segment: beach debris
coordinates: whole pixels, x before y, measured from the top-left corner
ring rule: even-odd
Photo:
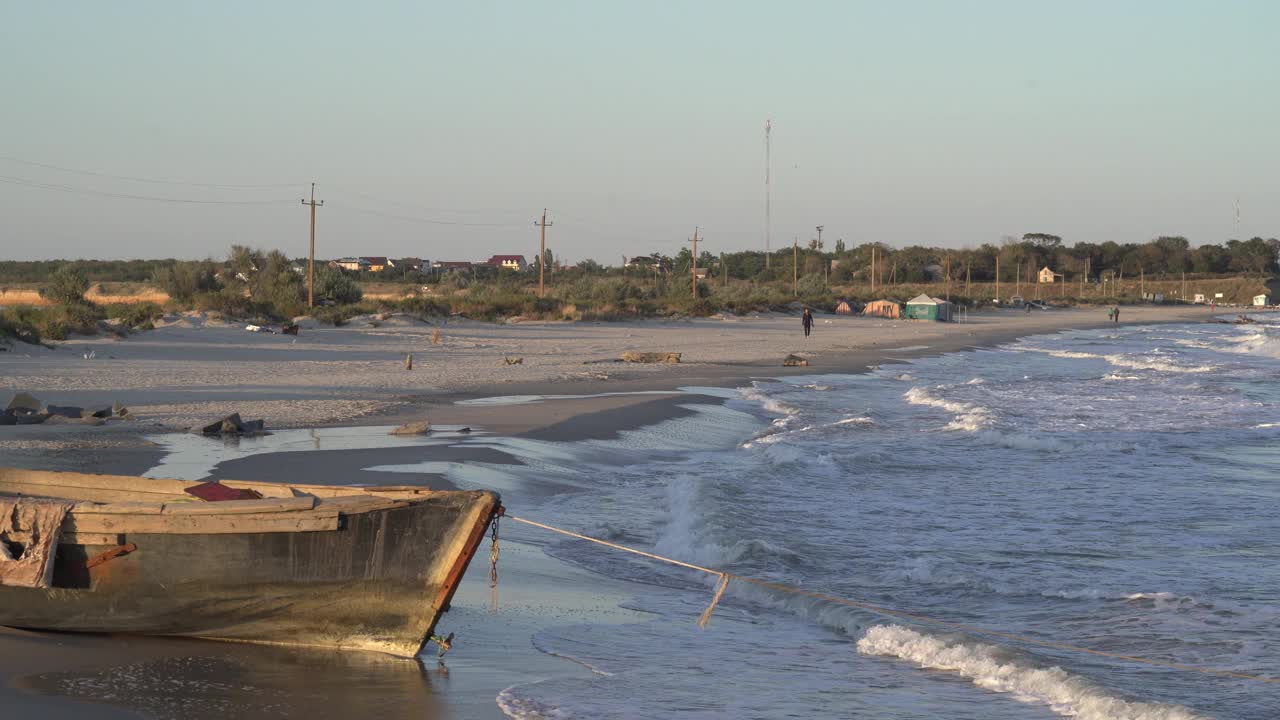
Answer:
[[[405,370],[412,370],[412,353],[407,353],[405,359]]]
[[[259,333],[264,331],[263,327],[253,324],[248,324],[244,329],[249,332]]]
[[[679,363],[681,360],[682,353],[674,352],[643,352],[629,351],[623,353],[621,358],[624,362],[637,363]]]
[[[473,430],[468,426],[461,428],[456,431],[461,434],[470,434]]]
[[[49,405],[46,409],[46,413],[51,416],[56,416],[80,419],[86,411],[82,408],[77,406],[65,406]]]
[[[783,367],[803,367],[809,365],[809,360],[795,354],[790,354],[783,360]]]
[[[202,500],[213,502],[236,500],[247,500],[262,499],[262,495],[257,490],[234,488],[211,481],[184,488],[184,492]]]
[[[24,392],[18,392],[11,400],[5,408],[6,412],[12,414],[32,414],[39,413],[41,409],[41,402],[33,396]]]
[[[128,417],[130,413],[127,407],[123,406],[119,401],[114,401],[112,408],[112,414],[118,417]]]
[[[282,326],[281,331],[282,334],[287,335],[298,336],[300,327],[296,323]]]
[[[522,357],[504,357],[504,361],[506,365],[523,365],[524,358]]]
[[[431,336],[431,341],[432,345],[439,345],[442,340],[442,336],[439,327],[433,329]]]
[[[82,354],[84,359],[89,360],[96,358],[96,351],[92,350],[88,350]]]
[[[243,420],[237,412],[202,427],[201,432],[208,435],[244,435],[261,434],[265,432],[265,421],[261,419],[249,421]]]
[[[454,637],[452,632],[443,638],[437,635],[431,635],[429,641],[437,644],[438,650],[437,657],[442,658],[451,648]]]
[[[416,435],[425,434],[430,431],[430,421],[426,418],[406,423],[392,430],[390,434],[395,435]]]

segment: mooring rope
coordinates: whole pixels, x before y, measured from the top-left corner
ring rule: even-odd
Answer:
[[[1177,670],[1275,684],[1280,684],[1280,679],[1226,670],[1168,662],[1137,656],[1114,653],[1007,632],[944,620],[926,615],[888,608],[861,601],[844,598],[791,585],[726,572],[674,559],[512,515],[505,515],[507,519],[527,525],[673,565],[717,576],[718,580],[713,600],[697,621],[699,626],[705,628],[731,580],[856,608],[887,617],[935,625],[971,634],[993,636],[1027,644]]]

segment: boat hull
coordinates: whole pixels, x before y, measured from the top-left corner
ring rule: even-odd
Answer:
[[[250,642],[377,651],[404,657],[416,656],[433,630],[499,506],[496,494],[481,491],[443,493],[399,507],[340,516],[337,531],[197,534],[120,533],[115,543],[136,545],[136,551],[87,568],[88,561],[116,544],[59,544],[51,588],[0,587],[0,625],[32,629],[186,636]]]

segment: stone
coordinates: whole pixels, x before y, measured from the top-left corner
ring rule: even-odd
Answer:
[[[504,361],[506,365],[523,365],[523,357],[504,357]]]
[[[790,354],[784,359],[783,366],[786,367],[803,367],[809,365],[809,360],[794,354]]]
[[[407,423],[400,426],[391,431],[391,435],[418,435],[430,432],[430,423],[428,419],[424,419]]]
[[[623,361],[633,363],[680,363],[682,353],[668,352],[641,352],[629,351],[623,353],[621,357]]]
[[[265,434],[265,420],[244,421],[238,413],[234,413],[199,429],[202,433],[214,435],[221,434],[231,434],[235,435],[246,434]]]
[[[109,407],[107,408],[103,408],[93,411],[86,410],[84,417],[90,417],[103,419],[111,417],[113,413],[113,409]]]

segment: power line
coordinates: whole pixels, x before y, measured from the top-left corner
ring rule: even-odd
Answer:
[[[335,204],[330,200],[327,205],[360,213],[408,221],[437,225],[476,227],[524,227],[523,223],[508,222],[500,223],[482,223],[444,220],[389,213],[343,204]]]
[[[210,200],[149,196],[110,192],[57,184],[36,182],[16,177],[0,175],[0,183],[4,183],[40,189],[92,196],[183,204],[227,205],[262,205],[281,204],[292,201],[278,200]]]
[[[0,155],[0,160],[29,166],[38,167],[76,174],[151,184],[162,184],[221,189],[259,189],[289,187],[296,186],[300,183],[248,184],[232,184],[206,183],[166,179],[160,179],[146,178],[70,168],[13,157]]]

